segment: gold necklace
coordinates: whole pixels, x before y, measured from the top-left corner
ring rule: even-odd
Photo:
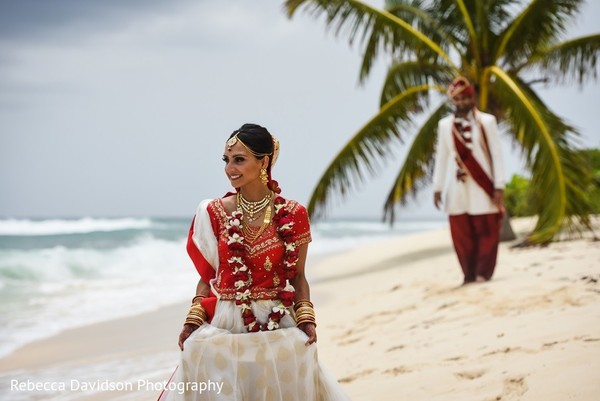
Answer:
[[[238,192],[237,197],[237,201],[239,206],[249,222],[254,222],[258,217],[257,215],[265,209],[270,204],[271,200],[272,192],[270,192],[262,199],[258,201],[249,201],[245,199],[241,192]]]
[[[270,223],[271,219],[271,207],[270,203],[269,203],[264,216],[263,223],[259,226],[255,227],[248,224],[242,224],[242,230],[245,238],[248,242],[252,242],[261,236],[266,229]]]

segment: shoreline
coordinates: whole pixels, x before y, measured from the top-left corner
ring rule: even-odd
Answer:
[[[447,228],[381,240],[338,253],[314,257],[307,272],[319,324],[319,356],[323,366],[337,378],[352,399],[395,400],[397,393],[408,399],[449,400],[479,399],[483,400],[593,400],[600,392],[594,373],[600,366],[600,248],[588,239],[556,242],[545,248],[510,249],[511,243],[501,243],[496,274],[492,282],[460,286],[462,278]],[[78,377],[86,370],[89,378],[111,377],[115,380],[166,380],[177,362],[178,351],[176,342],[188,303],[179,303],[138,315],[67,330],[51,337],[28,344],[0,360],[0,377],[4,380],[12,377],[42,379]],[[121,400],[152,399],[157,395],[146,392],[101,392],[94,394],[70,394],[73,400]],[[511,222],[517,234],[525,232],[531,227],[532,219],[518,219]],[[128,366],[132,372],[115,374],[115,366]],[[564,381],[547,382],[547,377],[566,377]]]
[[[44,347],[51,346],[55,343],[59,346],[73,347],[73,344],[69,345],[70,341],[78,337],[88,335],[96,331],[106,331],[105,325],[128,326],[126,321],[139,319],[144,322],[151,323],[151,316],[156,315],[168,316],[170,310],[182,311],[182,322],[188,309],[187,301],[183,301],[159,306],[153,310],[134,313],[127,316],[111,318],[74,327],[70,327],[44,337],[35,339],[19,346],[6,355],[0,356],[0,373],[7,371],[9,366],[15,362],[17,367],[23,364],[16,355],[30,348],[35,351],[44,365],[48,365],[55,361],[60,362],[66,361],[66,355],[53,354]],[[308,264],[317,266],[323,261],[351,250],[350,246],[346,245],[345,248],[311,254],[309,249]],[[375,240],[367,240],[363,243],[358,244],[359,249],[390,241],[398,241],[399,238],[438,231],[440,229],[433,229],[414,233],[396,234],[379,238]],[[322,279],[329,282],[332,278],[327,275],[321,278],[321,274],[317,274],[316,282]],[[122,344],[117,344],[122,349],[126,349]],[[343,274],[336,278],[341,280]],[[80,352],[78,347],[75,351]],[[310,275],[313,272],[306,272]]]
[[[130,356],[136,356],[160,348],[167,348],[177,341],[170,343],[165,340],[172,336],[176,339],[179,334],[181,321],[185,318],[188,307],[187,303],[178,303],[158,308],[157,310],[136,315],[95,323],[85,326],[65,330],[50,337],[34,341],[19,348],[10,354],[0,359],[0,374],[13,370],[29,369],[33,368],[38,369],[50,366],[76,365],[83,362],[96,363],[125,355]],[[90,350],[90,345],[87,339],[100,336],[106,341],[94,341],[94,348]],[[118,327],[118,332],[128,334],[123,336],[113,335]],[[136,338],[136,347],[131,346],[132,338]],[[153,335],[147,335],[149,326]],[[155,321],[157,316],[161,316],[160,322]]]

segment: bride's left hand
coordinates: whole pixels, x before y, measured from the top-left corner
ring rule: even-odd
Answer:
[[[308,346],[317,341],[316,326],[314,323],[305,323],[299,326],[299,328],[308,336],[308,340],[306,341],[305,345]]]

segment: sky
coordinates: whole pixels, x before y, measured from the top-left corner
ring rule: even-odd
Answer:
[[[253,122],[267,127],[281,142],[281,154],[273,172],[285,196],[306,203],[322,172],[348,139],[376,113],[387,60],[379,60],[367,82],[359,86],[360,49],[325,29],[324,23],[303,12],[288,20],[279,1],[109,0],[0,0],[0,218],[104,216],[192,216],[199,200],[220,196],[231,189],[223,171],[222,152],[228,135],[244,123]],[[582,146],[600,148],[600,130],[596,127],[600,82],[591,82],[581,89],[551,85],[538,89],[550,106],[580,130]],[[403,161],[407,145],[392,144],[393,155],[383,165],[381,174],[358,188],[345,202],[335,201],[327,216],[380,218],[385,197]],[[588,1],[566,37],[599,32],[600,1]],[[429,188],[398,214],[398,218],[441,216],[431,205],[432,192]],[[518,153],[504,135],[506,176],[525,172]],[[380,7],[384,1],[372,1]]]

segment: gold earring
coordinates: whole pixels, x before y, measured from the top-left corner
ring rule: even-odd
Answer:
[[[260,171],[260,178],[263,184],[266,185],[268,184],[268,177],[266,169],[262,168]]]

